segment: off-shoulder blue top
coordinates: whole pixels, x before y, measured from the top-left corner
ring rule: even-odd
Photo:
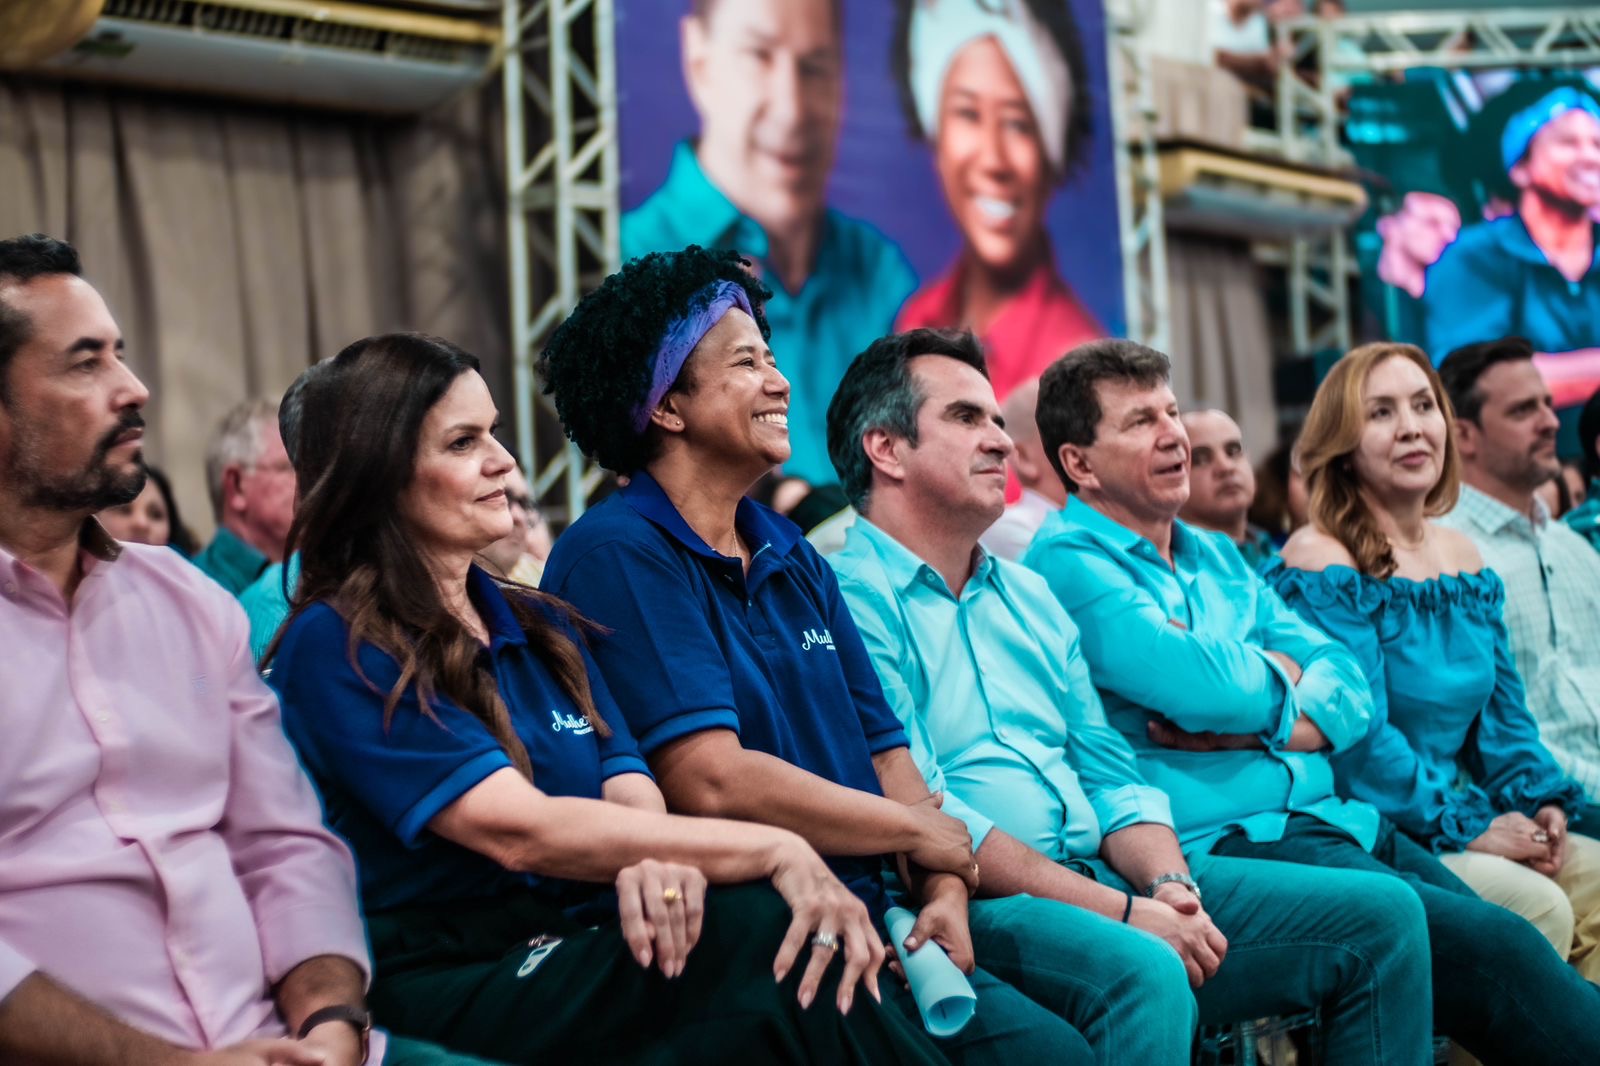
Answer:
[[[1583,803],[1581,787],[1565,776],[1539,738],[1510,650],[1502,616],[1505,588],[1490,569],[1418,581],[1397,577],[1379,580],[1342,565],[1311,573],[1278,562],[1264,570],[1264,577],[1297,612],[1349,647],[1362,665],[1371,686],[1375,711],[1365,739],[1332,757],[1337,786],[1343,794],[1368,801],[1409,834],[1438,851],[1463,849],[1500,813],[1515,811],[1531,816],[1543,805],[1557,803],[1570,814]]]

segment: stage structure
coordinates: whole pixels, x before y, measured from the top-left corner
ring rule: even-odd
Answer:
[[[1106,7],[1111,102],[1128,338],[1165,352],[1170,348],[1170,323],[1165,231],[1160,183],[1160,162],[1154,135],[1156,113],[1153,98],[1149,56],[1141,43],[1140,30],[1151,9],[1132,0],[1108,0]]]
[[[1513,67],[1574,68],[1600,66],[1600,8],[1586,7],[1349,16],[1337,20],[1301,19],[1278,28],[1298,61],[1282,64],[1277,89],[1277,134],[1271,145],[1288,160],[1336,168],[1349,167],[1352,161],[1339,142],[1340,111],[1331,74],[1391,74],[1418,67],[1458,70]],[[1295,351],[1348,350],[1352,341],[1350,288],[1352,259],[1347,232],[1338,229],[1325,237],[1291,243],[1289,285],[1291,336]],[[1341,40],[1354,41],[1360,49],[1340,49]]]
[[[620,217],[613,0],[505,0],[503,11],[503,81],[515,407],[518,451],[526,464],[535,500],[546,501],[552,520],[562,524],[577,518],[603,475],[569,442],[547,459],[536,452],[537,424],[557,425],[554,408],[539,392],[533,364],[547,336],[584,294],[618,266]]]
[[[514,402],[517,450],[527,465],[533,493],[558,527],[577,519],[605,475],[568,442],[549,456],[538,452],[539,439],[553,440],[558,415],[539,391],[533,364],[547,336],[585,293],[619,266],[620,173],[617,107],[614,0],[505,0],[503,11],[503,87]],[[1148,59],[1138,43],[1136,5],[1125,0],[1108,0],[1106,10],[1119,217],[1128,336],[1162,349],[1169,335],[1166,260]]]

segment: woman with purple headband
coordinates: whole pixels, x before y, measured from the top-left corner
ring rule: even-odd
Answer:
[[[885,876],[885,857],[893,857],[917,920],[896,949],[941,948],[969,976],[977,1013],[939,1046],[955,1061],[1083,1063],[1094,1058],[1054,997],[978,967],[987,959],[1015,961],[1020,938],[1050,971],[1070,950],[1009,926],[987,934],[968,925],[968,901],[981,876],[965,823],[945,813],[918,768],[830,568],[791,522],[745,495],[765,474],[789,458],[789,384],[777,366],[761,307],[767,293],[735,253],[690,249],[635,258],[586,297],[552,336],[539,365],[569,435],[585,452],[629,482],[561,535],[549,559],[542,585],[604,627],[588,644],[672,811],[732,818],[795,830],[820,852],[884,930],[895,880]],[[896,982],[883,982],[884,999],[914,1017],[913,996]],[[831,930],[819,928],[812,949],[831,951]]]

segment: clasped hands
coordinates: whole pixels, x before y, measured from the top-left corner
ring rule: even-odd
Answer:
[[[1549,804],[1540,808],[1532,819],[1518,812],[1508,812],[1497,816],[1481,834],[1467,845],[1468,850],[1496,854],[1524,865],[1548,877],[1554,877],[1561,871],[1566,855],[1567,819],[1564,811],[1557,805]]]

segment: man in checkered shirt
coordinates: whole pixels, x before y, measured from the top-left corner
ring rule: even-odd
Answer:
[[[1558,424],[1550,393],[1533,363],[1530,342],[1514,337],[1469,345],[1452,351],[1439,368],[1454,407],[1464,483],[1459,504],[1441,522],[1468,535],[1479,547],[1487,565],[1500,574],[1506,589],[1505,621],[1516,661],[1543,739],[1564,769],[1584,786],[1589,805],[1577,827],[1590,835],[1600,830],[1600,554],[1564,523],[1554,520],[1534,489],[1561,473],[1555,446]]]

